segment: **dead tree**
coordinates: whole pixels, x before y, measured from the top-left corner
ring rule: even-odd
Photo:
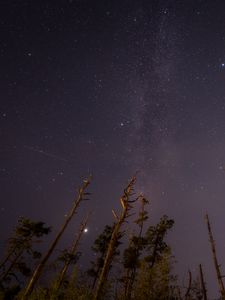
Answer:
[[[138,260],[140,253],[140,248],[142,248],[143,241],[142,240],[142,235],[144,224],[144,223],[148,218],[148,214],[146,210],[145,212],[145,205],[149,203],[149,201],[142,195],[140,195],[137,199],[140,201],[141,205],[141,206],[138,219],[134,222],[139,226],[139,233],[137,237],[137,242],[135,245],[135,255],[138,262]],[[131,297],[132,291],[136,276],[137,268],[137,264],[134,264],[133,268],[131,270],[129,269],[127,270],[125,286],[125,299],[131,299]]]
[[[201,264],[199,264],[199,272],[200,276],[201,288],[203,296],[203,299],[206,300],[207,300],[207,292],[205,284],[203,272]]]
[[[87,225],[87,224],[90,214],[88,214],[86,218],[84,220],[80,225],[79,231],[74,241],[71,249],[69,252],[69,257],[66,261],[63,268],[60,273],[58,282],[57,283],[57,289],[60,288],[61,285],[64,280],[66,274],[70,264],[72,260],[72,257],[76,254],[78,246],[85,229]]]
[[[86,192],[86,189],[90,183],[90,178],[88,179],[83,181],[83,185],[79,188],[78,193],[78,195],[74,201],[73,205],[59,231],[54,240],[50,246],[46,254],[45,254],[36,268],[25,290],[25,292],[23,296],[22,295],[22,300],[28,300],[30,295],[31,294],[36,283],[40,277],[44,267],[49,258],[54,250],[56,246],[63,234],[65,230],[75,214],[82,200],[85,200],[85,196],[89,195],[90,194]]]
[[[120,231],[123,224],[129,216],[129,212],[132,207],[131,203],[137,200],[131,201],[130,198],[133,193],[133,188],[136,181],[136,177],[133,177],[125,189],[120,201],[122,208],[120,215],[117,215],[113,209],[112,211],[113,215],[116,221],[108,247],[103,267],[101,271],[97,285],[96,291],[94,296],[94,300],[98,300],[101,298],[104,286],[107,279],[110,268],[110,267],[117,243],[120,235],[121,235]]]
[[[208,232],[209,237],[209,241],[211,245],[211,249],[213,258],[214,265],[216,270],[217,278],[218,283],[221,296],[222,300],[225,300],[225,291],[220,270],[220,267],[218,263],[216,251],[215,242],[213,238],[213,235],[211,230],[211,226],[209,221],[208,214],[206,214],[205,218],[206,220]]]

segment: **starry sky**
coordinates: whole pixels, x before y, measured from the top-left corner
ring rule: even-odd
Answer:
[[[2,225],[0,231],[1,241],[0,250],[3,251],[4,243],[20,215],[43,221],[58,228],[70,206],[81,179],[93,173],[93,179],[90,189],[92,193],[91,200],[83,204],[78,214],[81,219],[89,209],[93,211],[88,233],[83,241],[86,248],[90,247],[93,240],[101,231],[104,225],[112,221],[111,208],[119,209],[119,197],[128,179],[138,170],[137,191],[145,193],[151,202],[149,210],[151,222],[156,222],[163,213],[175,219],[175,226],[169,237],[177,263],[176,269],[183,283],[189,268],[196,275],[198,263],[203,263],[209,292],[216,295],[217,288],[203,215],[209,213],[216,239],[222,269],[225,273],[225,223],[224,219],[225,203],[225,6],[224,0],[187,0],[183,1],[161,0],[104,1],[74,0],[49,1],[3,0],[0,5],[1,36],[0,41],[0,185],[1,194],[0,217]],[[67,230],[64,243],[70,242],[76,226]]]

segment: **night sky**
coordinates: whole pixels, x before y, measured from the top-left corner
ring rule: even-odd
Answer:
[[[97,234],[101,232],[104,225],[113,222],[111,208],[119,209],[119,197],[128,179],[138,170],[137,192],[143,192],[150,200],[150,220],[155,223],[163,213],[175,219],[175,227],[168,237],[177,261],[176,269],[182,283],[189,269],[196,275],[198,264],[203,263],[209,292],[216,295],[217,287],[203,214],[208,212],[217,244],[219,260],[225,274],[225,72],[225,0],[191,0],[177,1],[143,0],[103,1],[73,0],[49,1],[1,0],[0,7],[0,188],[1,193],[0,218],[1,254],[7,238],[20,215],[43,221],[57,229],[71,205],[77,188],[84,177],[94,174],[90,189],[92,193],[91,200],[82,204],[78,214],[79,222],[89,209],[94,211],[82,245],[88,251],[82,255],[89,262],[88,250]],[[69,244],[77,226],[71,225],[64,237],[64,245]]]

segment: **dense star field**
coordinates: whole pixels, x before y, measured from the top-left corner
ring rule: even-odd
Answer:
[[[0,215],[1,225],[0,232],[1,240],[0,249],[2,256],[5,243],[19,216],[26,216],[36,220],[42,220],[57,229],[60,225],[83,178],[93,174],[90,190],[92,194],[89,201],[81,206],[79,218],[83,217],[88,209],[93,211],[82,246],[84,250],[83,259],[79,264],[87,264],[90,259],[89,250],[96,235],[101,232],[105,224],[110,224],[113,220],[111,209],[119,207],[119,198],[128,179],[137,171],[137,190],[143,192],[150,201],[150,218],[155,223],[163,213],[175,220],[174,228],[168,238],[177,262],[175,269],[181,280],[186,280],[188,268],[195,274],[199,262],[204,265],[208,290],[211,295],[217,295],[217,285],[209,246],[204,216],[207,211],[211,220],[223,274],[225,273],[225,117],[225,4],[223,0],[209,0],[167,1],[163,0],[105,1],[72,0],[52,1],[3,1],[0,5],[1,36],[0,41],[0,182],[1,198]],[[67,244],[76,227],[76,223],[67,230],[63,243]]]

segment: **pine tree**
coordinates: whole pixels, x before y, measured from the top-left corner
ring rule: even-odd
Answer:
[[[148,265],[152,268],[157,261],[161,258],[161,256],[164,252],[166,250],[169,248],[166,242],[165,243],[165,238],[169,230],[173,227],[174,223],[174,220],[170,219],[168,219],[168,216],[164,215],[156,226],[150,226],[147,231],[145,236],[146,240],[146,249],[147,255],[144,259],[150,264]]]
[[[87,272],[89,276],[93,277],[93,281],[91,287],[93,291],[94,289],[104,263],[108,247],[112,234],[115,224],[111,225],[113,226],[106,225],[102,233],[98,236],[94,242],[94,244],[92,247],[92,249],[96,256],[96,261],[91,261],[92,266]],[[115,251],[113,257],[113,258],[116,256],[120,253],[118,249],[117,249],[120,243],[120,238],[119,238],[115,247]]]
[[[144,300],[150,299],[154,300],[167,299],[173,299],[175,292],[175,279],[173,275],[171,275],[172,261],[171,251],[169,245],[165,242],[165,238],[169,230],[173,227],[174,221],[166,216],[163,216],[159,222],[156,226],[149,226],[144,236],[143,247],[144,249],[142,258],[140,262],[140,266],[137,277],[137,284],[134,288],[134,298],[131,294],[129,299],[137,299]]]
[[[26,277],[30,276],[31,271],[30,267],[26,261],[30,258],[35,260],[41,258],[41,253],[35,250],[34,247],[35,243],[40,242],[40,238],[50,232],[50,227],[45,227],[45,223],[41,222],[34,222],[29,219],[24,217],[19,217],[18,224],[14,231],[13,236],[9,239],[8,244],[8,248],[7,253],[5,258],[0,265],[1,273],[0,277],[1,287],[8,286],[4,289],[9,293],[10,288],[9,283],[14,279],[20,283],[21,275]],[[16,285],[13,285],[13,290],[16,290]],[[19,285],[17,290],[20,288]]]
[[[29,219],[22,217],[20,217],[18,221],[18,225],[15,230],[13,237],[9,239],[8,248],[7,254],[0,267],[2,271],[0,278],[1,281],[3,281],[12,274],[13,269],[16,267],[25,273],[29,272],[24,270],[28,268],[25,262],[21,261],[23,255],[26,254],[30,255],[34,259],[40,258],[41,253],[33,249],[34,244],[38,240],[34,240],[35,238],[39,238],[43,236],[43,235],[47,235],[50,231],[50,227],[45,227],[43,222],[34,222]]]
[[[149,264],[144,258],[141,262],[141,265],[137,277],[137,282],[134,288],[134,296],[129,299],[147,300],[151,299],[152,300],[174,300],[179,298],[176,295],[176,277],[171,274],[172,267],[173,263],[173,259],[171,256],[171,252],[169,248],[168,248],[161,252],[160,260],[159,258],[152,267]]]

